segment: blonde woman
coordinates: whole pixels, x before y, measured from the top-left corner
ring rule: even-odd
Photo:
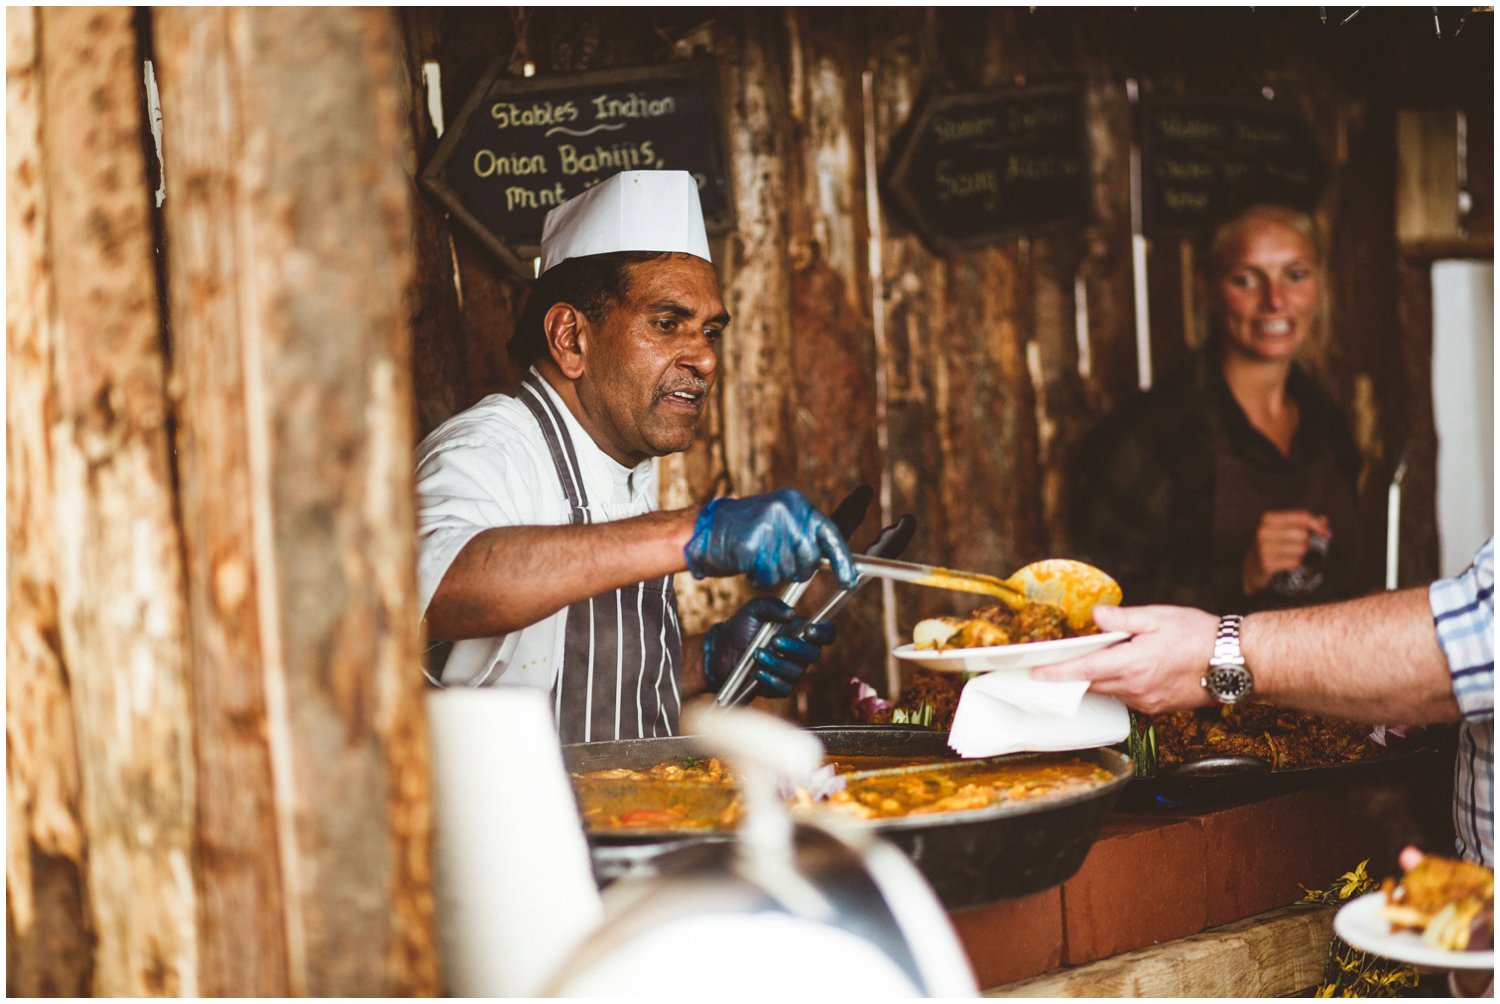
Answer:
[[[1184,368],[1124,405],[1083,443],[1073,501],[1075,537],[1090,558],[1118,578],[1130,603],[1170,602],[1238,612],[1323,601],[1349,595],[1355,590],[1357,449],[1338,408],[1296,362],[1319,322],[1324,268],[1315,230],[1306,215],[1282,206],[1258,205],[1242,211],[1216,228],[1206,247],[1196,289],[1210,319],[1210,337]]]

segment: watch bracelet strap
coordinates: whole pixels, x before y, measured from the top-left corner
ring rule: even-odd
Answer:
[[[1245,661],[1240,648],[1240,629],[1243,617],[1237,614],[1229,614],[1221,617],[1216,633],[1210,665],[1229,664],[1244,666]]]

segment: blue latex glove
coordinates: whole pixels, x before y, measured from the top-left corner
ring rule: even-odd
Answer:
[[[841,586],[852,589],[858,579],[850,552],[837,527],[796,489],[784,488],[769,493],[742,499],[720,498],[712,500],[698,515],[692,537],[684,550],[689,570],[698,578],[748,573],[756,586],[767,587],[792,579],[804,581],[814,574],[822,558],[827,557]]]
[[[785,625],[754,655],[755,695],[780,698],[788,696],[797,682],[834,639],[836,626],[831,622],[816,623],[808,629],[806,640],[795,636],[808,624],[789,605],[773,597],[757,597],[744,604],[731,618],[711,626],[704,640],[704,670],[709,687],[716,692],[725,681],[764,622],[771,621]]]

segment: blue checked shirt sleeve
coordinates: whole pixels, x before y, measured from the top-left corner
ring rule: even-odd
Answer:
[[[1494,586],[1493,563],[1493,539],[1485,544],[1468,570],[1456,578],[1437,581],[1430,588],[1429,593],[1438,641],[1449,663],[1455,697],[1467,721],[1493,720],[1494,680],[1493,640]]]
[[[1463,858],[1493,867],[1494,786],[1493,657],[1493,539],[1481,549],[1472,566],[1457,578],[1437,581],[1428,590],[1437,638],[1449,664],[1455,698],[1465,719],[1459,730],[1459,744],[1455,767],[1454,818],[1456,851]]]

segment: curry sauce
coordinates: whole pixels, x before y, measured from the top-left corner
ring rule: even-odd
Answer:
[[[802,792],[792,801],[799,809],[825,809],[868,819],[885,819],[979,809],[1002,803],[1056,797],[1097,787],[1113,779],[1109,771],[1092,762],[1063,753],[1017,759],[965,761],[939,755],[917,756],[830,755],[824,761],[846,778],[845,786],[824,801],[815,801]],[[573,774],[573,781],[586,827],[593,832],[632,830],[674,830],[707,831],[733,829],[740,819],[741,800],[733,777],[716,757],[670,760],[641,769],[620,768]]]
[[[1098,765],[1075,757],[1049,756],[1015,762],[980,765],[967,764],[851,778],[844,789],[830,796],[829,806],[870,820],[980,809],[1001,803],[1051,797],[1091,789],[1111,780],[1112,774]]]

